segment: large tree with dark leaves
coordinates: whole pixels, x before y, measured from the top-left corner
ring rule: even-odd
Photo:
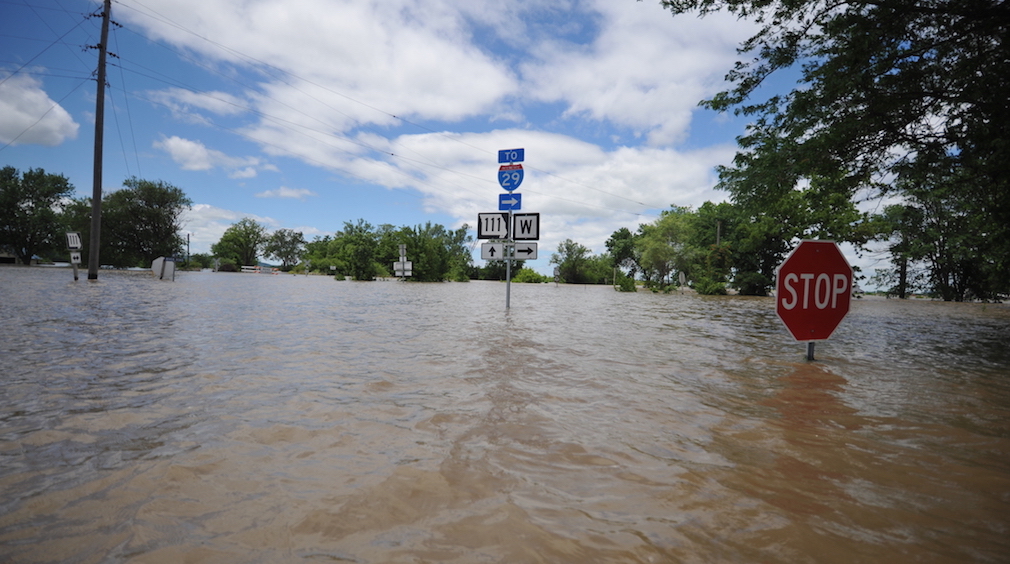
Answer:
[[[972,248],[950,249],[959,256],[973,255],[972,262],[940,259],[926,265],[970,264],[981,271],[962,277],[967,283],[938,293],[949,299],[994,298],[1010,290],[1010,101],[1010,45],[1010,4],[1004,0],[899,0],[839,2],[828,0],[660,0],[676,14],[727,11],[759,24],[759,31],[739,47],[743,58],[727,76],[732,88],[702,103],[709,108],[751,115],[754,121],[739,141],[741,149],[732,165],[721,170],[722,187],[757,215],[760,202],[778,202],[816,183],[819,197],[837,206],[840,198],[851,202],[885,196],[901,199],[928,215],[932,208],[956,206],[976,218],[965,227],[987,226],[985,241],[972,240]],[[755,100],[753,94],[772,72],[798,67],[801,71],[800,84],[789,93]],[[823,234],[844,240],[865,241],[868,234],[848,222],[834,222]],[[938,275],[933,280],[949,280],[950,276]]]
[[[46,173],[43,169],[29,170],[21,174],[14,167],[6,166],[0,169],[0,249],[5,249],[13,254],[24,264],[30,264],[34,255],[53,251],[62,252],[65,248],[60,217],[61,210],[75,189],[64,176]]]

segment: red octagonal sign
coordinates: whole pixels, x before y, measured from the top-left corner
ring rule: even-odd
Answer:
[[[792,251],[778,268],[776,278],[776,312],[794,338],[799,341],[810,341],[827,339],[849,311],[853,281],[853,271],[835,242],[831,241],[804,240]]]

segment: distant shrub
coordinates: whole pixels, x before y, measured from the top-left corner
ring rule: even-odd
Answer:
[[[550,279],[546,276],[542,275],[531,269],[523,267],[512,279],[513,282],[522,283],[541,283],[548,282]]]
[[[727,295],[726,285],[724,282],[710,279],[708,278],[702,278],[694,283],[694,289],[698,294],[707,295]]]
[[[623,292],[636,292],[637,290],[635,279],[628,276],[619,273],[617,280],[617,290]]]

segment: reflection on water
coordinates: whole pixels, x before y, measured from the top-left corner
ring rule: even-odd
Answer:
[[[998,305],[862,300],[811,364],[803,361],[804,346],[788,340],[769,299],[616,293],[607,288],[513,284],[511,311],[504,310],[504,286],[498,283],[434,284],[339,282],[326,278],[183,272],[173,284],[141,274],[104,273],[98,282],[73,282],[69,270],[0,267],[0,492],[0,560],[15,562],[960,562],[1006,562],[1010,540],[1010,308]]]

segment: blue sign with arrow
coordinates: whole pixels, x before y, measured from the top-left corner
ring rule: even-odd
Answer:
[[[499,194],[499,211],[506,211],[521,210],[521,194],[512,192],[512,193]]]

